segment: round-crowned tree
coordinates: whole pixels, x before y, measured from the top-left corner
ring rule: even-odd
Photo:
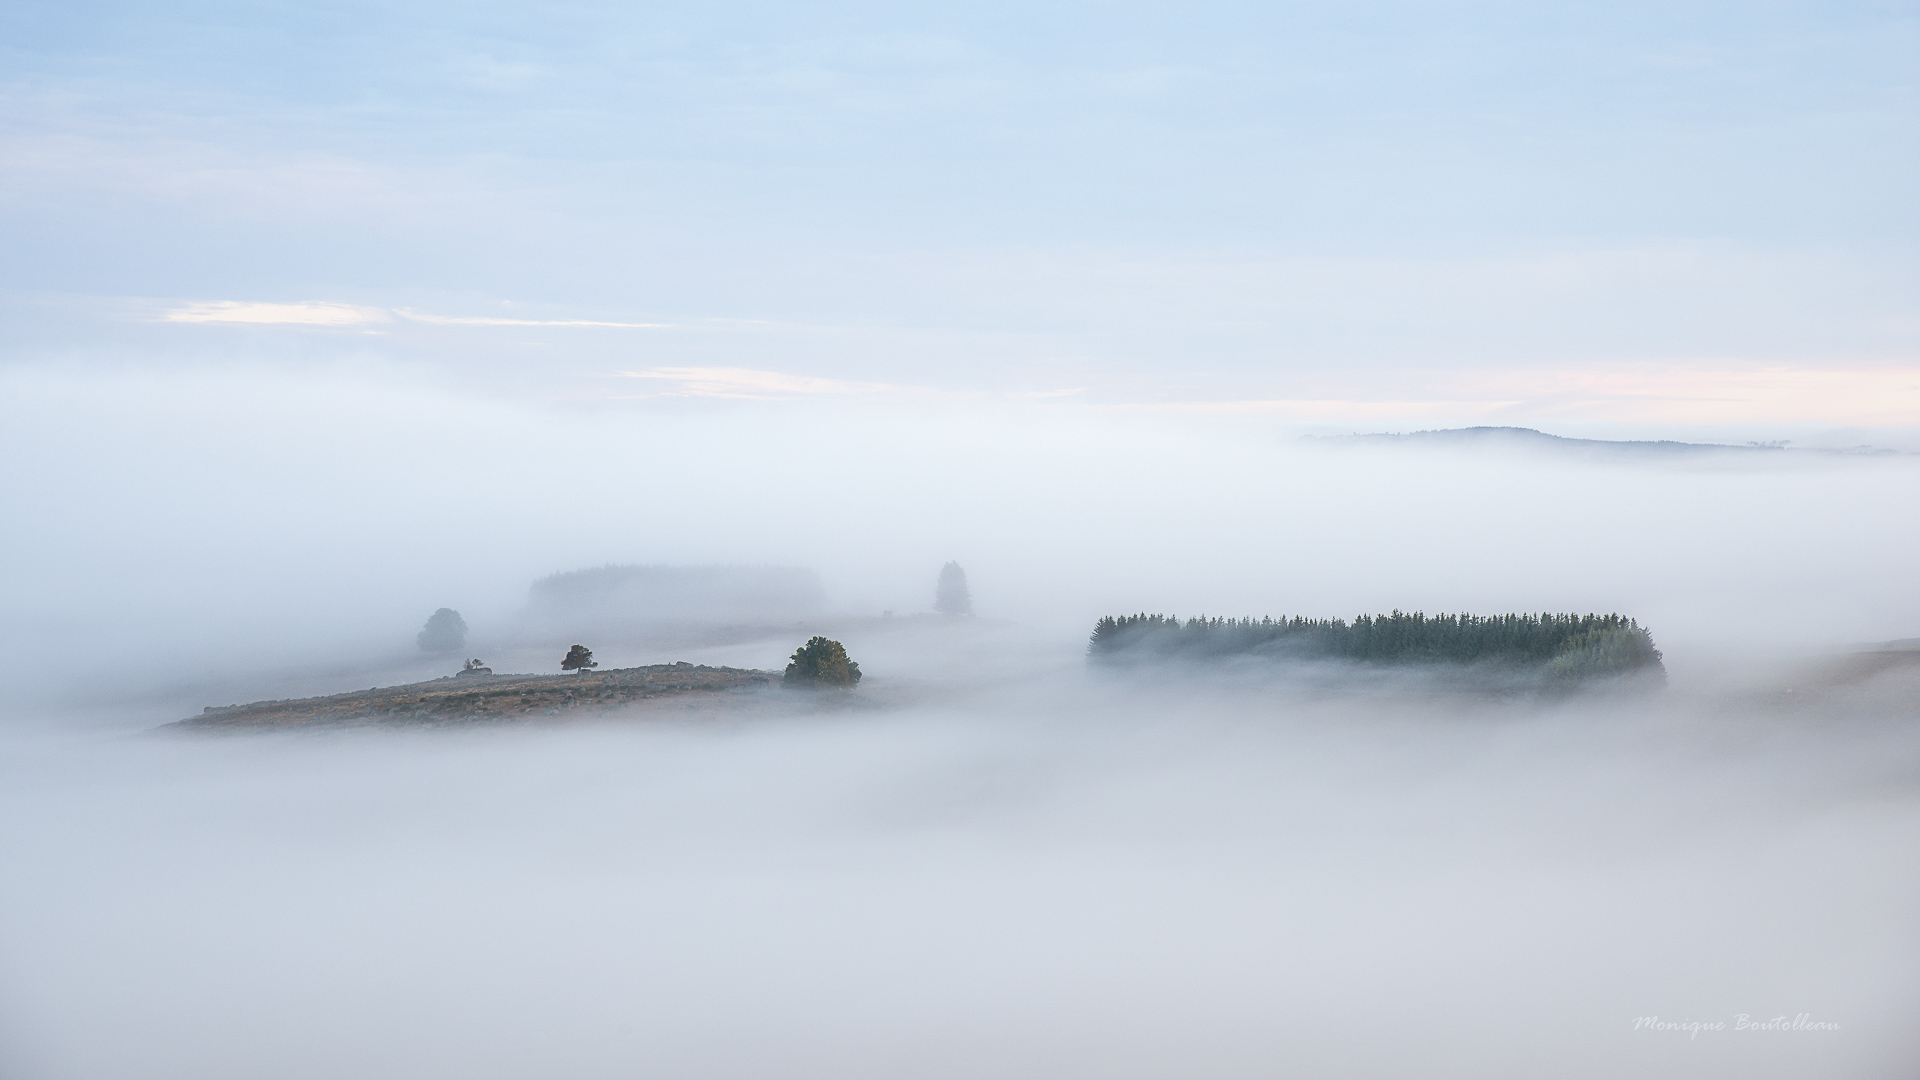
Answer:
[[[436,654],[463,651],[468,629],[461,615],[451,608],[440,608],[430,617],[416,638],[416,643],[422,651]]]
[[[794,653],[784,673],[783,682],[786,686],[805,687],[852,687],[860,681],[862,674],[857,663],[849,659],[842,643],[816,635]]]
[[[973,615],[970,592],[965,572],[956,561],[950,561],[942,567],[937,584],[935,609],[939,614],[951,616]]]
[[[592,651],[582,645],[574,644],[561,662],[562,671],[582,671],[598,666],[597,662],[592,659]]]

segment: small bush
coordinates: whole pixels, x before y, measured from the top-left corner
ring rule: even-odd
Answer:
[[[816,635],[793,654],[784,674],[783,685],[801,687],[852,687],[860,681],[862,674],[857,663],[850,660],[841,643]]]

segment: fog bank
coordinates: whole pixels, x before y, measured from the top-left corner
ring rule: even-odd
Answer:
[[[930,611],[934,571],[951,558],[968,566],[977,610],[1078,643],[1098,615],[1143,610],[1183,614],[1352,616],[1362,611],[1617,611],[1639,618],[1675,656],[1761,648],[1818,648],[1911,636],[1920,531],[1920,459],[1797,456],[1671,464],[1325,447],[1266,420],[1135,414],[1036,402],[519,404],[448,394],[378,367],[270,373],[224,368],[163,376],[8,372],[5,485],[9,505],[27,508],[6,526],[7,629],[0,664],[21,699],[62,699],[343,661],[369,668],[415,659],[413,636],[443,605],[466,615],[475,649],[509,650],[519,642],[530,583],[554,573],[609,564],[793,566],[818,574],[828,613],[862,617]]]
[[[1316,1075],[1885,1077],[1911,1067],[1919,874],[1913,669],[1832,666],[1851,644],[1913,637],[1920,516],[1913,459],[1770,455],[1671,463],[1328,446],[1272,424],[1005,401],[582,406],[457,397],[369,370],[110,380],[13,371],[7,405],[8,498],[35,511],[8,524],[7,710],[0,726],[0,1072],[44,1078],[683,1076],[1223,1076]],[[1672,679],[1662,694],[1547,701],[1462,692],[1412,673],[1327,667],[1101,678],[1084,665],[1086,634],[1103,613],[1342,616],[1390,610],[1622,612],[1651,629]],[[361,689],[450,674],[457,661],[419,651],[413,635],[443,605],[464,613],[468,648],[500,671],[552,671],[572,640],[610,667],[677,660],[776,669],[809,633],[840,639],[869,676],[850,698],[774,694],[742,709],[485,730],[196,739],[149,734],[207,704]],[[574,625],[529,617],[529,586],[557,572],[608,565],[788,567],[819,586],[823,607],[774,617]],[[965,565],[978,618],[931,616],[938,567]],[[1735,1025],[1742,1016],[1840,1025],[1787,1031],[1655,1029],[1634,1022]]]
[[[872,677],[855,704],[817,709],[818,698],[719,721],[321,737],[58,739],[8,736],[0,949],[9,1074],[42,1077],[979,1076],[1314,1075],[1885,1077],[1911,1064],[1919,868],[1907,854],[1919,817],[1912,679],[1836,697],[1812,713],[1688,693],[1547,707],[1314,683],[1100,679],[1071,663],[1002,680],[971,680],[924,659],[917,677]],[[1804,1014],[1839,1030],[1687,1034],[1634,1029],[1636,1016],[1705,1022]],[[946,656],[1025,651],[1016,634],[965,631]]]

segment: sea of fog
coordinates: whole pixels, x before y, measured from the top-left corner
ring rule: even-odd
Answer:
[[[227,376],[77,386],[18,376],[6,437],[37,464],[7,473],[9,503],[33,514],[8,526],[7,701],[0,731],[0,1076],[28,1078],[1009,1077],[1898,1077],[1920,1064],[1920,734],[1912,669],[1847,682],[1831,665],[1856,645],[1920,635],[1920,473],[1910,459],[1774,455],[1678,464],[1326,449],[1256,423],[1024,407],[555,409]],[[869,675],[851,696],[775,693],[702,712],[455,730],[358,730],[210,738],[152,731],[207,704],[365,688],[447,673],[411,637],[436,606],[465,612],[474,653],[509,671],[554,670],[558,647],[515,622],[536,577],[611,562],[804,566],[818,571],[835,610],[812,626],[589,641],[606,667],[677,660],[778,668],[806,631],[834,632]],[[1088,671],[1082,650],[1094,616],[1120,612],[1343,615],[1392,609],[1620,611],[1642,619],[1668,656],[1666,691],[1543,701],[1448,692],[1415,676],[1317,667],[1278,672]],[[966,565],[980,616],[954,622],[922,617],[946,559]]]
[[[28,1077],[1157,1077],[1274,1075],[1896,1077],[1915,1063],[1920,741],[1912,681],[1870,685],[1813,711],[1692,691],[1546,704],[1431,695],[1391,680],[1343,688],[1332,671],[1306,682],[1096,674],[1067,663],[998,680],[876,675],[852,699],[778,696],[764,708],[651,721],[240,737],[10,735],[0,796],[7,884],[0,891],[0,1001],[8,1075]],[[957,650],[978,660],[1025,643],[1006,629],[963,628]],[[1740,1030],[1779,1018],[1836,1029]]]

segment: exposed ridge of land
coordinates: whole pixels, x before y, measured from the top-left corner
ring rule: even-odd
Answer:
[[[777,672],[677,663],[559,675],[459,675],[411,684],[309,698],[273,700],[206,708],[201,715],[168,724],[167,728],[246,729],[342,725],[453,725],[546,716],[604,713],[650,699],[698,693],[749,691],[769,687],[780,678]]]
[[[1478,426],[1465,428],[1427,430],[1404,433],[1378,433],[1337,436],[1304,436],[1306,440],[1327,443],[1358,444],[1415,444],[1459,447],[1533,449],[1591,454],[1671,457],[1727,453],[1750,454],[1810,453],[1856,455],[1897,455],[1898,451],[1867,446],[1841,450],[1788,449],[1784,442],[1739,444],[1693,443],[1668,440],[1606,440],[1563,437],[1528,428],[1501,426]]]

